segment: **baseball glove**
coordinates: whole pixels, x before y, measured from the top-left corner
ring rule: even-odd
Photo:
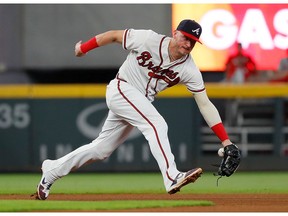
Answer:
[[[222,176],[226,176],[228,177],[232,175],[237,169],[239,166],[241,159],[241,155],[240,151],[236,145],[235,144],[231,144],[224,147],[224,155],[219,168],[218,171],[218,175]]]

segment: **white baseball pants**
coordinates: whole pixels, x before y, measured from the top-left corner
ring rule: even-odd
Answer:
[[[163,177],[165,187],[167,191],[171,185],[173,180],[179,172],[177,169],[168,138],[168,127],[166,122],[147,98],[134,87],[127,83],[127,82],[114,79],[109,84],[107,88],[106,97],[107,106],[109,107],[109,114],[98,137],[89,144],[80,147],[68,154],[56,160],[52,160],[47,171],[45,170],[48,180],[49,178],[48,172],[51,174],[51,181],[66,175],[71,171],[79,168],[86,164],[99,160],[103,160],[111,155],[116,148],[126,140],[133,127],[137,127],[145,137],[149,144],[152,153],[158,164]]]

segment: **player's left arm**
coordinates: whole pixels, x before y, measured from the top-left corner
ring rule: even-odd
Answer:
[[[98,47],[108,45],[106,44],[117,43],[122,44],[124,30],[111,30],[97,35],[93,37],[89,40],[83,43],[82,42],[82,41],[77,42],[75,46],[75,56],[79,57],[83,56],[89,51]]]
[[[226,131],[224,126],[223,126],[221,118],[217,109],[208,97],[206,91],[201,91],[203,92],[195,93],[194,96],[195,100],[203,117],[208,125],[213,131],[221,141],[224,147],[232,143],[229,138]]]
[[[241,160],[241,156],[240,151],[236,145],[231,142],[221,121],[221,119],[217,109],[209,99],[206,93],[206,91],[203,91],[198,93],[194,94],[194,97],[199,108],[201,113],[209,126],[218,137],[221,141],[223,146],[224,146],[223,158],[219,167],[218,171],[218,175],[222,176],[226,176],[228,177],[232,175],[237,169],[239,166]]]

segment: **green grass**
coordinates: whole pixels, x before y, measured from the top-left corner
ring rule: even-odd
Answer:
[[[71,173],[71,174],[57,181],[52,187],[52,193],[70,193],[75,194],[86,193],[91,194],[116,193],[165,193],[161,174],[157,173],[113,173],[109,174],[99,173]],[[217,178],[212,173],[208,172],[202,175],[202,176],[196,183],[188,185],[181,189],[181,193],[266,193],[288,193],[288,189],[287,185],[288,179],[288,172],[238,172],[229,177],[220,178],[218,188],[216,185]],[[34,192],[42,174],[38,174],[0,174],[0,194],[30,194]]]
[[[130,209],[153,208],[173,207],[194,206],[210,206],[214,204],[209,201],[203,201],[181,200],[143,200],[139,201],[135,200],[126,201],[128,200],[108,201],[54,201],[46,200],[45,202],[41,201],[33,200],[0,200],[0,212],[14,212],[53,211],[91,211],[95,210],[99,211],[104,210],[126,210]]]

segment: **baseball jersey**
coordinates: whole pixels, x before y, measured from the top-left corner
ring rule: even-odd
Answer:
[[[122,43],[123,49],[130,51],[126,59],[119,69],[118,76],[119,78],[124,80],[136,88],[148,98],[148,100],[153,101],[155,96],[160,92],[179,83],[186,85],[187,89],[193,93],[205,91],[205,88],[201,72],[199,70],[196,66],[190,54],[182,57],[181,59],[171,62],[169,57],[168,48],[171,38],[157,33],[151,30],[145,30],[125,29]]]

